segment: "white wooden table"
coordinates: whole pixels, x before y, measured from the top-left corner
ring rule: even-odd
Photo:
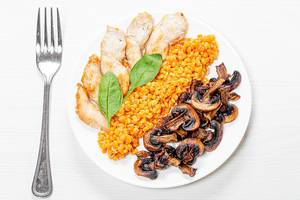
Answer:
[[[264,1],[256,0],[247,1],[233,0],[226,1],[218,0],[202,1],[148,0],[109,0],[59,1],[49,4],[35,0],[1,1],[0,12],[0,56],[1,60],[0,77],[0,200],[36,199],[32,196],[30,189],[37,157],[41,120],[43,84],[36,70],[34,46],[37,6],[56,5],[61,7],[64,30],[64,53],[63,66],[55,79],[52,91],[51,124],[50,142],[54,192],[50,199],[95,199],[99,200],[114,199],[207,199],[250,199],[300,199],[300,108],[300,67],[298,59],[300,55],[300,1],[294,0],[279,1],[273,0]],[[68,74],[78,62],[84,48],[96,37],[95,33],[103,26],[130,13],[136,13],[145,10],[151,12],[188,11],[204,20],[226,36],[239,52],[247,66],[253,88],[253,113],[247,134],[240,147],[227,163],[214,173],[202,180],[186,186],[172,189],[161,189],[157,190],[135,187],[119,181],[104,173],[86,157],[73,137],[66,114],[66,86]]]

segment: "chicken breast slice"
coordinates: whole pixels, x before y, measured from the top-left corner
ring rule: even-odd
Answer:
[[[143,50],[145,44],[149,38],[150,35],[153,29],[153,19],[151,15],[146,12],[141,12],[143,13],[139,13],[131,22],[127,29],[127,37],[132,39],[137,42],[137,43],[142,51]]]
[[[104,116],[99,110],[98,105],[97,105],[91,101],[89,99],[87,92],[84,87],[80,84],[77,84],[76,103],[76,112],[81,121],[90,126],[93,128],[100,129],[106,131],[108,130],[108,125],[106,120]]]
[[[126,40],[125,35],[120,29],[109,26],[107,26],[107,29],[105,34],[101,43],[101,56],[109,56],[114,58],[118,61],[121,62],[125,57]]]
[[[185,37],[186,34],[188,29],[188,23],[186,17],[181,12],[177,12],[177,13],[165,15],[161,20],[154,28],[154,29],[147,43],[146,44],[146,53],[149,54],[158,53],[163,55],[163,57],[165,56],[167,48],[169,45]]]
[[[101,59],[101,70],[102,74],[104,74],[109,71],[113,72],[116,76],[120,84],[120,85],[123,95],[127,95],[126,94],[129,88],[129,76],[128,69],[119,62],[112,57],[108,56],[103,56]]]
[[[149,38],[151,33],[153,29],[153,19],[151,15],[146,12],[142,12],[144,13],[139,13],[131,22],[127,29],[126,40],[127,45],[126,46],[126,57],[131,68],[132,68],[141,57],[144,49],[145,44]]]
[[[126,57],[129,65],[132,70],[133,67],[136,63],[142,56],[141,50],[140,47],[136,41],[130,38],[127,38],[126,41],[127,42],[126,49]]]
[[[101,74],[100,67],[101,63],[100,59],[101,58],[96,55],[92,55],[91,57],[90,55],[88,62],[85,67],[84,70],[83,74],[81,79],[83,86],[86,90],[90,99],[94,101],[96,103],[98,103],[98,94],[100,81],[102,76]]]
[[[124,96],[127,92],[129,88],[129,74],[127,68],[123,65],[120,63],[125,59],[125,55],[126,41],[125,35],[120,29],[108,26],[107,25],[107,30],[105,34],[101,43],[101,73],[104,74],[109,71],[113,72],[116,76],[117,77],[121,87]]]

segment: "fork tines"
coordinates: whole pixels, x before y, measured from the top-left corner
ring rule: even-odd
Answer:
[[[47,13],[48,10],[49,12],[49,8],[45,7],[44,10],[44,29],[45,30],[41,31],[41,10],[39,7],[38,11],[37,28],[36,39],[36,43],[37,51],[42,51],[46,50],[51,51],[61,51],[62,45],[62,36],[61,29],[59,11],[57,7],[56,9],[56,31],[55,31],[54,18],[53,8],[51,6],[50,10],[50,43],[49,45],[48,36],[49,32],[48,31],[48,23],[47,17],[49,17]],[[57,37],[57,41],[55,41],[55,32],[56,32]],[[43,43],[41,42],[42,40],[43,38]]]

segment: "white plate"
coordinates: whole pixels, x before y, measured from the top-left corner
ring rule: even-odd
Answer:
[[[155,180],[150,180],[143,177],[139,177],[134,173],[133,166],[136,157],[131,155],[119,161],[113,161],[108,159],[107,155],[102,154],[97,143],[97,131],[90,128],[81,122],[78,118],[75,112],[75,103],[76,83],[80,81],[83,69],[89,57],[93,52],[98,54],[101,38],[105,31],[106,27],[102,27],[101,32],[95,34],[96,39],[87,50],[80,63],[74,70],[71,80],[69,91],[70,91],[68,109],[69,120],[74,133],[75,137],[84,151],[92,161],[98,165],[102,170],[116,178],[128,183],[139,186],[151,188],[167,188],[179,186],[191,183],[204,177],[211,173],[223,164],[233,153],[241,141],[245,133],[249,120],[251,112],[251,91],[249,79],[244,65],[240,57],[227,40],[220,34],[205,23],[199,20],[193,20],[187,15],[189,26],[188,36],[195,37],[199,34],[215,34],[219,47],[219,58],[211,67],[209,76],[216,76],[215,70],[215,66],[223,61],[231,74],[234,70],[238,70],[242,76],[242,82],[236,92],[241,95],[241,99],[236,104],[239,109],[239,116],[235,121],[229,124],[225,124],[223,138],[220,144],[216,150],[210,153],[206,153],[197,159],[194,167],[198,168],[196,175],[193,178],[183,174],[177,168],[171,167],[165,170],[159,170],[159,177]],[[126,28],[133,16],[117,24],[122,30],[126,30]],[[162,15],[155,15],[156,23]]]

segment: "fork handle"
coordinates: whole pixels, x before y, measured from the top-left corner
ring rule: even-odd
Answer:
[[[45,81],[44,90],[43,108],[42,125],[40,142],[38,158],[34,176],[32,186],[32,192],[35,196],[40,197],[47,197],[51,195],[53,189],[51,173],[50,165],[49,148],[49,109],[50,93],[50,89],[51,81]]]

